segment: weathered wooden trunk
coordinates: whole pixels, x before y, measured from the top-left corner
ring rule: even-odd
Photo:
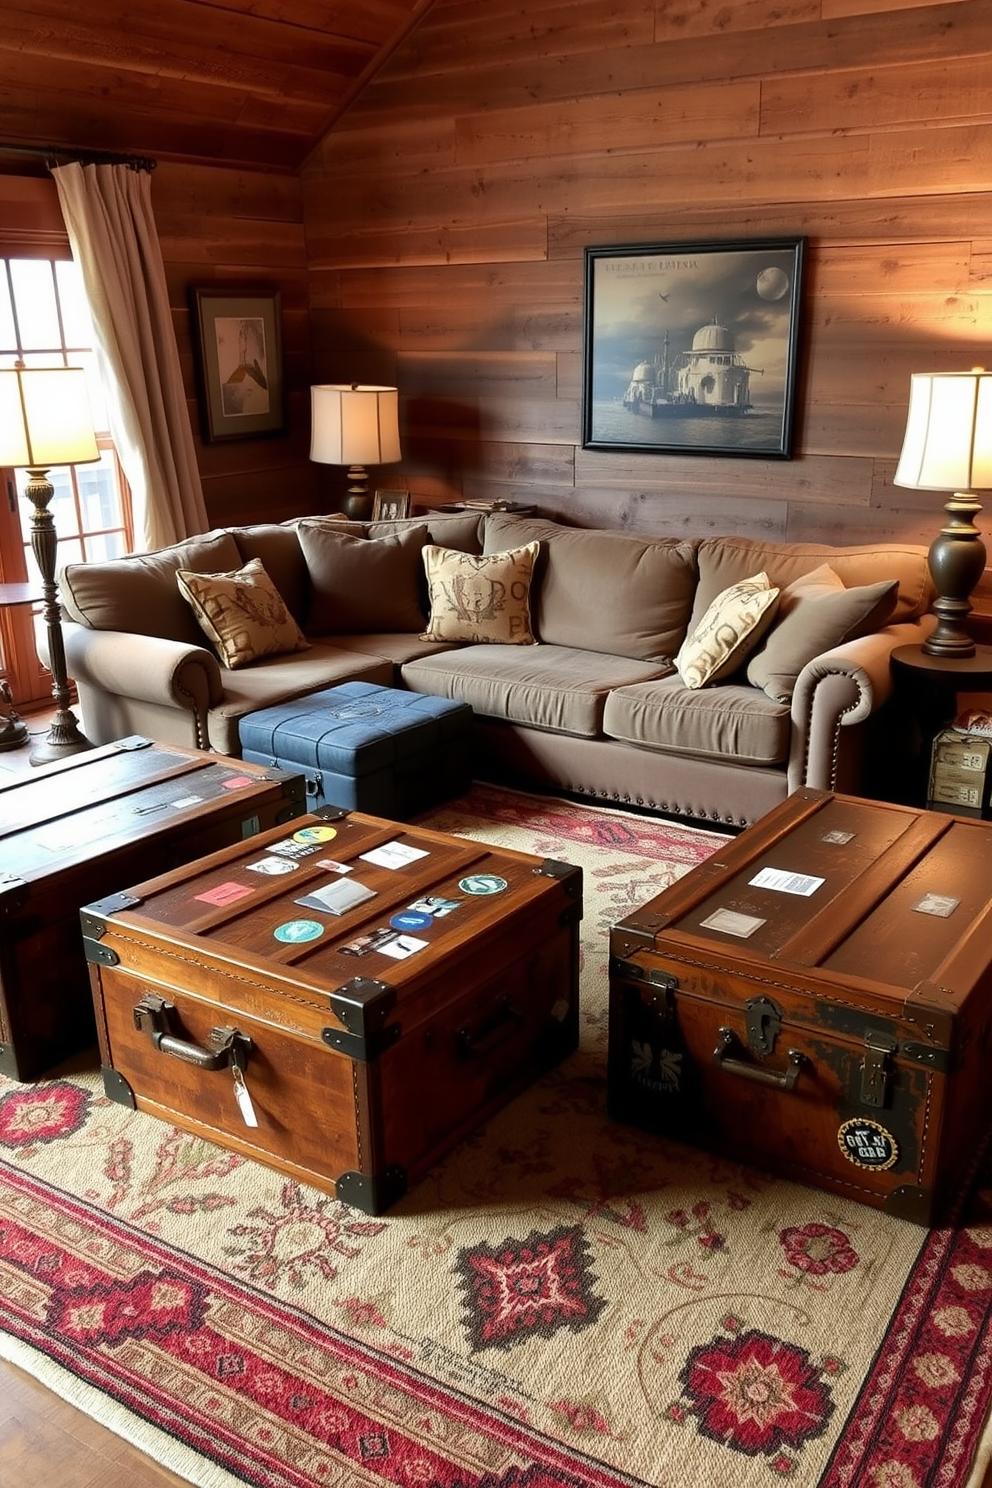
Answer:
[[[82,910],[107,1094],[330,1192],[370,1214],[383,1211],[463,1136],[576,1046],[578,1022],[578,930],[582,906],[581,869],[355,813],[327,811],[303,818],[288,834],[272,832]]]
[[[992,825],[827,793],[800,791],[611,932],[609,1095],[611,1114],[626,1121],[849,1196],[922,1224],[951,1217],[979,1153],[992,1112],[989,1040],[992,1015]]]
[[[64,1058],[96,1042],[92,1002],[79,925],[79,907],[97,897],[298,816],[306,809],[303,776],[205,753],[155,744],[137,735],[43,768],[0,788],[0,1072],[23,1082],[34,1078]]]

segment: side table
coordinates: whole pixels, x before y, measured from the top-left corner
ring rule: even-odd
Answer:
[[[28,730],[15,710],[8,682],[4,678],[0,683],[0,752],[22,747],[28,740]],[[0,583],[0,611],[41,602],[44,597],[28,583]]]
[[[897,648],[890,655],[897,697],[900,701],[899,718],[906,723],[905,746],[908,768],[905,794],[910,798],[904,803],[921,807],[926,804],[931,750],[936,735],[956,716],[958,694],[992,692],[992,646],[977,646],[974,656],[957,658],[930,656],[917,644]]]

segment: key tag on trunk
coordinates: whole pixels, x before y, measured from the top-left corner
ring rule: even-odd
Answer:
[[[249,1127],[258,1127],[258,1122],[253,1103],[242,1072],[238,1065],[232,1067],[234,1082],[234,1089],[235,1097],[245,1124]]]

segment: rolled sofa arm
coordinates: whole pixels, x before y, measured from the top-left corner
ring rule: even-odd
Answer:
[[[222,702],[223,688],[218,659],[207,649],[191,644],[125,632],[93,629],[68,621],[63,626],[68,673],[81,686],[150,703],[179,708],[204,719],[208,709]]]
[[[893,625],[825,652],[808,663],[798,678],[792,700],[792,733],[788,771],[788,788],[790,792],[803,786],[826,790],[836,790],[841,743],[841,729],[862,723],[889,698],[894,687],[889,657],[900,646],[922,643],[936,622],[934,616],[927,615],[918,620]]]

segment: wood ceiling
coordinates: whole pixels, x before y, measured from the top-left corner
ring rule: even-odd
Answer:
[[[69,147],[286,172],[297,171],[315,146],[428,9],[433,0],[137,0],[4,0],[0,25],[0,170],[17,158],[3,146]]]

